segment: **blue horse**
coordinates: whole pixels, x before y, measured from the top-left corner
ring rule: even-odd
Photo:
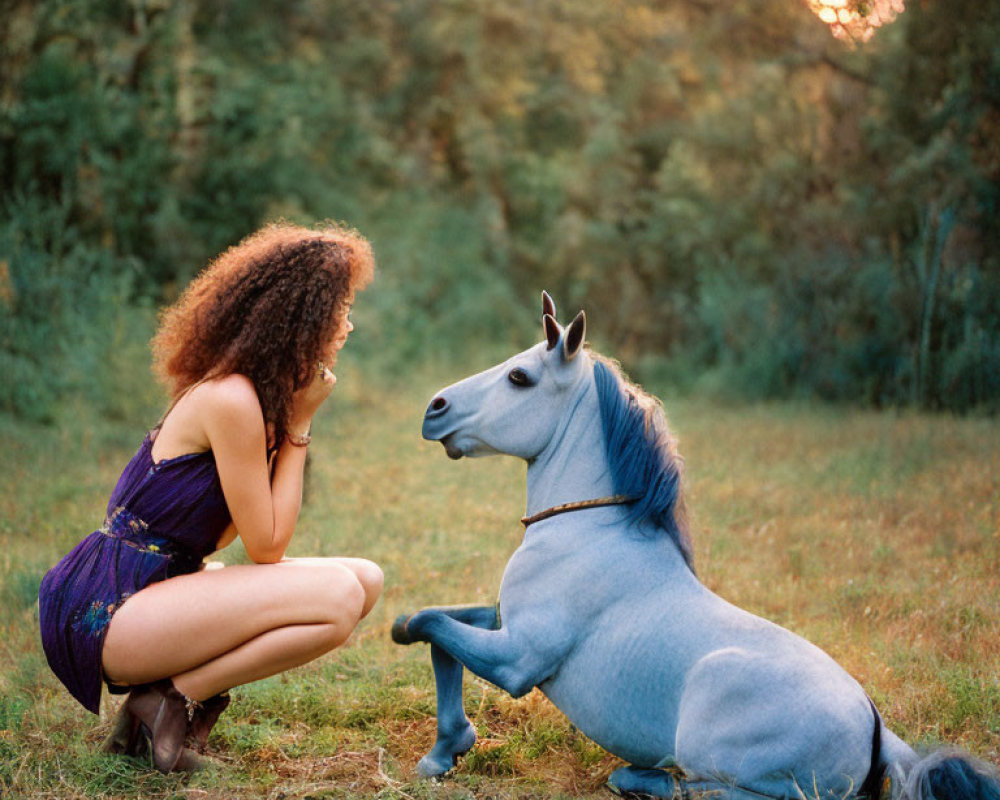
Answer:
[[[463,666],[518,698],[537,686],[587,736],[631,765],[612,772],[608,786],[618,794],[673,798],[703,791],[723,800],[879,798],[885,780],[890,778],[894,797],[910,800],[1000,800],[1000,778],[991,766],[957,753],[937,753],[923,759],[888,729],[862,687],[825,652],[791,632],[736,607],[711,592],[696,578],[683,512],[680,459],[659,402],[628,381],[614,363],[584,348],[586,321],[582,311],[563,329],[551,298],[543,292],[544,342],[435,394],[424,416],[423,437],[441,442],[450,458],[508,453],[527,461],[527,512],[524,539],[504,570],[497,606],[428,608],[396,619],[391,634],[396,643],[429,642],[437,687],[437,740],[417,769],[426,776],[444,775],[475,743],[476,733],[462,706]]]

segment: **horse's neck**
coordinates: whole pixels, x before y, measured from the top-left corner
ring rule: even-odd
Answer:
[[[608,496],[614,492],[606,457],[602,426],[596,388],[593,381],[584,381],[576,391],[569,413],[564,417],[547,448],[528,465],[526,510],[528,515],[562,504]]]

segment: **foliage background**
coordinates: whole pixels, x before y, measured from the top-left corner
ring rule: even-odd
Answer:
[[[969,0],[909,0],[905,12],[866,42],[837,41],[802,0],[197,0],[0,0],[0,446],[0,795],[65,798],[244,797],[597,797],[615,762],[535,694],[520,704],[479,683],[467,689],[482,741],[451,783],[416,782],[412,768],[433,740],[433,686],[426,650],[393,648],[386,635],[394,614],[432,602],[489,602],[517,538],[518,465],[498,460],[462,470],[417,440],[422,404],[432,389],[537,338],[538,290],[548,288],[566,314],[586,306],[596,348],[621,358],[631,376],[666,397],[687,456],[700,574],[711,589],[818,642],[864,684],[896,731],[915,744],[954,743],[996,763],[1000,752],[998,427],[988,414],[1000,409],[1000,5]],[[147,344],[159,309],[216,253],[273,217],[347,220],[373,239],[381,273],[355,309],[356,326],[311,470],[297,554],[347,552],[369,555],[386,568],[388,592],[349,647],[304,669],[244,689],[213,736],[226,767],[188,782],[96,753],[112,704],[97,729],[49,672],[37,639],[36,593],[42,574],[87,531],[138,437],[164,407],[149,376]]]
[[[148,335],[156,309],[215,254],[270,218],[347,220],[372,238],[382,266],[379,282],[363,301],[364,357],[384,372],[432,359],[466,357],[494,339],[502,350],[544,287],[565,307],[588,307],[604,348],[622,358],[635,377],[744,398],[801,396],[865,405],[997,410],[1000,394],[1000,50],[1000,5],[969,0],[919,0],[865,44],[837,41],[804,3],[787,0],[513,0],[507,3],[416,0],[1,0],[0,87],[0,410],[39,420],[54,420],[69,397],[82,395],[111,417],[125,414],[121,377],[135,363],[123,352]]]

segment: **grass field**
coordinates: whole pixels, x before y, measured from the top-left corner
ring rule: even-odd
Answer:
[[[82,410],[57,428],[31,427],[0,419],[0,544],[0,796],[16,798],[516,798],[605,797],[604,779],[620,763],[580,734],[537,691],[517,702],[480,681],[466,678],[466,706],[480,733],[480,744],[445,782],[420,781],[413,768],[434,738],[434,687],[426,646],[399,648],[388,640],[393,617],[426,605],[494,601],[505,561],[520,542],[524,466],[510,459],[450,462],[439,446],[419,439],[421,413],[434,388],[463,376],[448,372],[387,388],[345,369],[333,399],[315,426],[305,509],[289,555],[363,555],[383,565],[387,591],[347,646],[309,667],[234,691],[233,704],[209,742],[221,765],[196,776],[163,776],[131,760],[96,753],[118,699],[106,699],[100,721],[77,705],[49,671],[37,637],[36,591],[43,573],[81,537],[100,524],[109,491],[145,431],[134,423],[90,423]],[[687,492],[699,574],[707,585],[731,601],[787,626],[825,648],[863,683],[896,733],[918,746],[947,741],[1000,764],[1000,428],[995,420],[840,410],[790,405],[728,406],[700,400],[663,398],[687,463]],[[244,558],[238,544],[218,557],[229,564]],[[159,401],[145,398],[151,424]]]

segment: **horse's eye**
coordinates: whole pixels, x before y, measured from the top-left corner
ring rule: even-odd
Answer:
[[[510,371],[508,378],[513,385],[520,387],[529,387],[534,384],[528,374],[523,369],[515,368]]]

